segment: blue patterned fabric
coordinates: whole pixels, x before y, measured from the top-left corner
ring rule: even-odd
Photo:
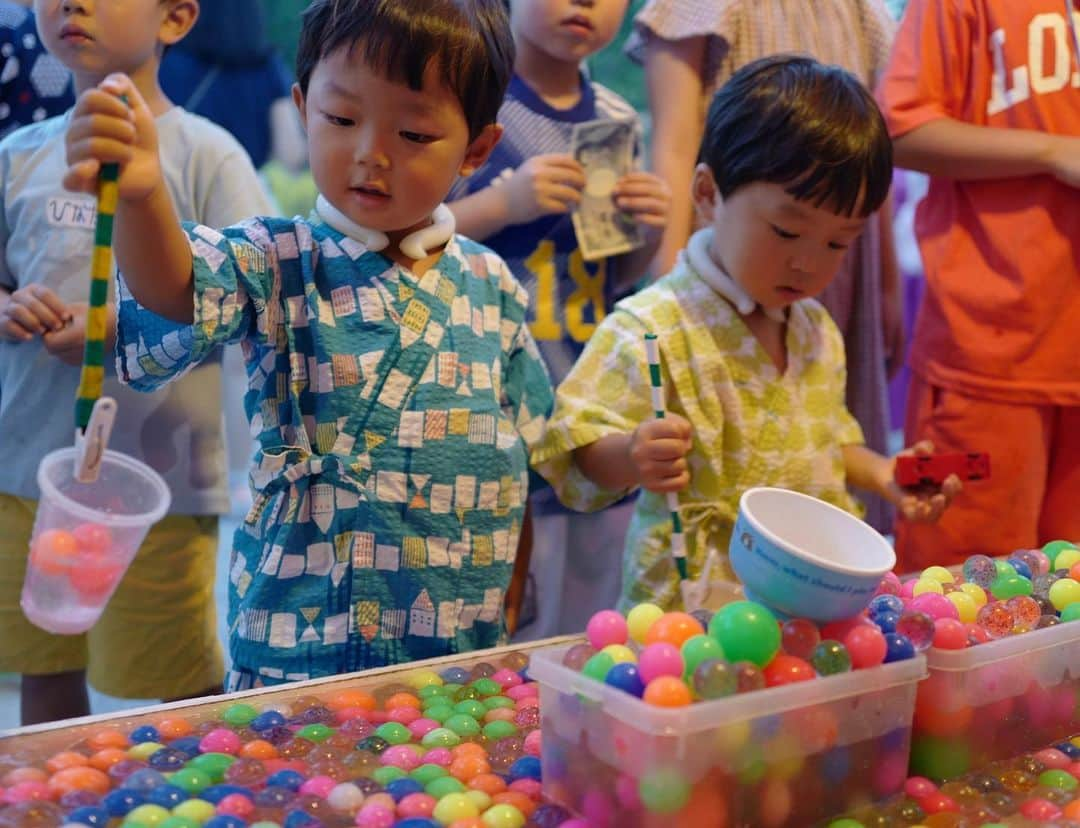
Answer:
[[[119,309],[118,352],[123,376],[137,388],[152,389],[183,373],[222,342],[242,342],[249,379],[245,406],[258,442],[251,478],[254,506],[236,534],[229,583],[229,643],[234,666],[229,689],[322,676],[496,645],[504,639],[503,598],[509,581],[528,491],[528,452],[540,440],[553,397],[551,385],[525,321],[527,296],[500,258],[479,244],[454,236],[432,270],[417,275],[314,219],[256,219],[222,231],[186,224],[195,258],[195,320],[192,326],[175,325],[140,307],[125,289]]]

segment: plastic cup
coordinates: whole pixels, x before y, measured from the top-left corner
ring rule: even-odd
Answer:
[[[74,478],[75,448],[71,447],[51,452],[41,461],[37,476],[40,494],[21,599],[22,610],[31,622],[47,631],[60,634],[84,633],[96,622],[152,525],[167,513],[171,495],[163,478],[148,466],[122,453],[105,450],[99,478],[93,483],[80,483]]]

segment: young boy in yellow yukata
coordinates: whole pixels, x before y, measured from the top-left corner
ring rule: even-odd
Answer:
[[[711,102],[692,194],[706,226],[692,236],[673,271],[649,288],[615,305],[559,388],[545,439],[531,459],[568,506],[583,510],[600,508],[640,488],[624,554],[623,608],[642,601],[679,606],[678,576],[670,550],[672,524],[665,493],[678,491],[690,579],[734,583],[726,553],[741,494],[750,487],[765,485],[798,490],[857,514],[861,511],[847,484],[885,496],[910,520],[936,520],[961,485],[952,477],[937,491],[905,492],[893,482],[894,461],[864,447],[862,431],[845,406],[845,354],[841,335],[823,307],[814,299],[834,278],[846,251],[887,196],[892,174],[892,150],[884,121],[870,94],[848,72],[801,57],[779,56],[750,63],[734,75]],[[643,337],[649,332],[658,335],[668,416],[655,420]],[[933,451],[926,442],[910,451]]]

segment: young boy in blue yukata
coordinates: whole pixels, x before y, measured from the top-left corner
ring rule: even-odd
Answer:
[[[512,0],[508,4],[517,52],[513,76],[498,117],[505,134],[485,166],[477,174],[459,182],[451,196],[460,231],[485,242],[501,255],[530,293],[529,323],[555,383],[567,374],[597,326],[621,296],[626,295],[644,275],[667,219],[670,195],[664,180],[641,169],[623,176],[612,191],[615,204],[646,231],[646,245],[631,253],[586,262],[575,234],[570,214],[581,200],[586,178],[582,165],[571,155],[574,126],[597,118],[629,122],[640,136],[640,122],[634,109],[617,94],[585,77],[583,61],[611,43],[627,10],[627,0]],[[562,507],[548,488],[532,495],[533,544],[530,584],[518,637],[524,639],[581,631],[594,611],[613,605],[619,595],[621,552],[633,508],[630,499],[595,514],[579,514]]]
[[[452,216],[441,204],[458,174],[469,174],[484,162],[501,135],[495,119],[511,71],[514,45],[500,0],[315,0],[303,15],[294,98],[308,131],[311,171],[321,194],[310,220],[258,218],[221,230],[179,222],[162,189],[153,123],[129,79],[117,75],[80,97],[69,133],[68,187],[87,192],[105,161],[121,164],[114,246],[127,294],[120,310],[118,353],[125,377],[138,388],[154,388],[184,373],[220,342],[242,342],[249,378],[246,408],[258,441],[251,478],[254,506],[236,533],[229,578],[230,690],[315,677],[496,645],[505,638],[503,607],[528,493],[528,453],[541,437],[553,390],[525,321],[527,295],[497,254],[453,233]]]
[[[0,143],[0,436],[4,459],[0,473],[0,671],[20,672],[23,724],[89,714],[87,682],[106,694],[131,699],[178,698],[220,690],[225,672],[214,594],[220,515],[229,511],[228,474],[222,424],[222,369],[219,349],[179,382],[155,394],[138,394],[120,385],[114,370],[106,373],[103,391],[119,405],[109,447],[147,462],[163,476],[172,493],[170,513],[151,529],[100,620],[86,635],[64,636],[45,633],[24,618],[19,600],[39,494],[35,472],[46,453],[73,445],[73,408],[83,355],[96,206],[94,195],[68,193],[62,186],[70,112],[10,132]],[[129,73],[159,140],[162,195],[186,219],[224,225],[270,208],[246,152],[226,131],[172,103],[158,85],[158,67],[165,48],[183,39],[200,12],[197,0],[35,0],[34,9],[41,40],[83,93],[117,70]],[[112,339],[116,306],[110,294],[107,339]]]

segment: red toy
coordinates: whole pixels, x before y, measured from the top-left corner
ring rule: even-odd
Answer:
[[[955,474],[963,481],[984,480],[990,478],[990,459],[987,453],[947,453],[931,455],[901,456],[896,459],[895,478],[898,484],[904,487],[916,487],[922,485],[941,485],[950,474]]]

